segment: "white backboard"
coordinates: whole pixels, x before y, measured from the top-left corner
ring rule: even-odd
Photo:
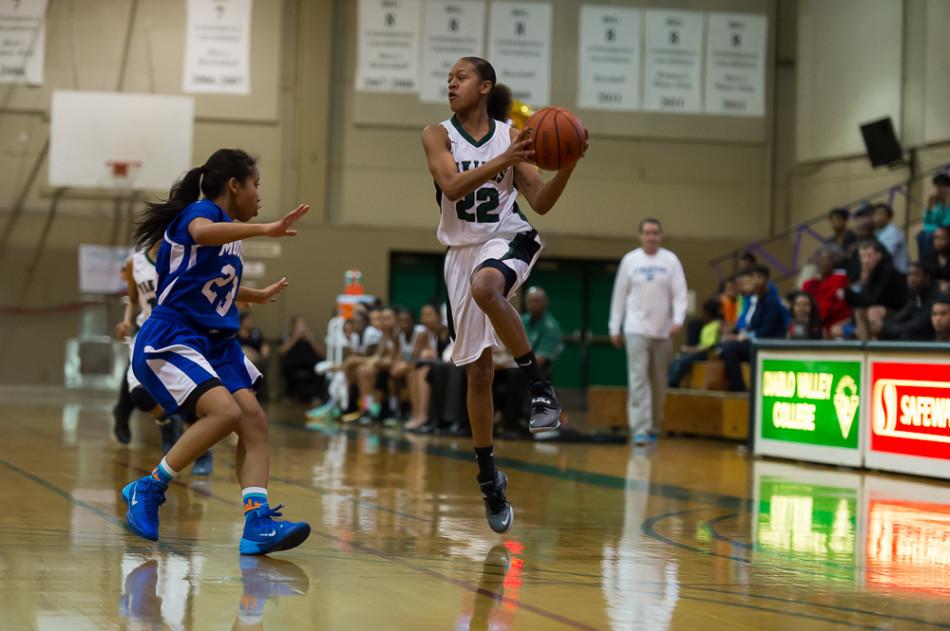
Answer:
[[[168,191],[172,183],[191,167],[194,111],[193,97],[126,93],[58,90],[52,94],[49,186],[56,187],[107,189],[119,187],[140,190]],[[128,181],[117,182],[107,161],[141,161],[141,166]]]

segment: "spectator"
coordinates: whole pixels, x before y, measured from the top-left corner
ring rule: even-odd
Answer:
[[[552,365],[563,351],[563,332],[558,322],[548,311],[549,300],[545,290],[539,287],[532,287],[527,290],[525,297],[525,303],[526,313],[522,314],[522,319],[529,341],[541,368],[547,379],[551,378]]]
[[[375,354],[382,335],[378,328],[370,324],[370,312],[361,305],[357,305],[350,320],[352,324],[352,333],[349,339],[349,350],[343,362],[342,368],[346,378],[350,394],[348,398],[348,406],[340,418],[345,422],[357,421],[362,415],[359,403],[359,395],[357,377],[360,368],[365,363]]]
[[[932,326],[934,330],[934,340],[940,342],[950,342],[950,295],[943,293],[938,293],[932,300],[930,313]]]
[[[815,298],[818,308],[818,317],[824,324],[825,328],[830,330],[834,325],[850,320],[852,311],[845,299],[848,284],[848,279],[843,269],[837,269],[835,264],[843,258],[843,252],[835,245],[830,244],[821,248],[818,252],[816,260],[818,277],[806,281],[801,288]]]
[[[723,323],[727,328],[733,327],[738,319],[739,305],[739,296],[737,280],[735,276],[724,280],[720,294],[720,316]]]
[[[751,252],[747,251],[740,255],[737,266],[737,273],[752,271],[758,264],[757,257]]]
[[[950,278],[950,227],[944,226],[938,226],[932,232],[932,245],[921,257],[921,263],[931,279],[934,279],[943,277]]]
[[[816,299],[809,293],[804,291],[792,292],[789,298],[791,309],[792,319],[788,334],[788,339],[807,340],[819,340],[824,338],[824,329]]]
[[[855,333],[858,339],[865,340],[869,339],[871,329],[881,327],[888,312],[901,309],[905,302],[906,284],[903,276],[896,271],[886,256],[883,246],[876,240],[867,240],[860,243],[857,250],[860,257],[860,273],[846,293],[846,300],[853,308],[856,329]]]
[[[713,297],[704,302],[702,310],[702,327],[699,334],[698,344],[694,347],[684,347],[681,354],[673,361],[669,373],[669,387],[678,388],[694,363],[707,359],[709,353],[719,342],[722,328],[725,324],[721,316],[721,303],[719,297]]]
[[[833,208],[828,215],[828,219],[832,229],[833,234],[829,241],[836,245],[843,252],[848,252],[857,239],[857,237],[853,231],[848,228],[848,224],[850,213],[847,208]]]
[[[769,269],[764,266],[758,266],[749,274],[752,291],[749,301],[751,306],[746,313],[742,331],[737,334],[730,335],[722,345],[720,354],[725,364],[725,368],[730,391],[746,391],[740,363],[749,361],[752,339],[784,338],[787,331],[788,314],[778,297],[769,290]]]
[[[938,228],[950,226],[950,176],[946,173],[940,172],[931,179],[936,191],[930,196],[924,218],[924,228],[916,235],[918,246],[918,254],[921,261],[929,254],[933,245],[932,236]]]
[[[628,253],[621,262],[614,284],[608,328],[614,345],[619,349],[626,345],[628,361],[628,419],[633,443],[641,445],[655,438],[662,421],[672,348],[671,336],[682,330],[687,308],[687,287],[682,265],[674,253],[660,246],[662,239],[662,227],[658,220],[650,218],[641,221],[639,227],[640,247]]]
[[[930,319],[930,303],[932,291],[932,285],[929,277],[920,262],[911,263],[906,279],[908,296],[903,308],[892,317],[870,331],[872,336],[885,340],[915,340],[920,341],[932,339],[934,332]]]
[[[249,311],[245,311],[240,314],[239,327],[237,338],[245,355],[257,368],[262,374],[266,374],[266,369],[270,354],[270,347],[264,338],[261,330],[254,326],[253,317]],[[266,380],[256,393],[257,398],[261,401],[267,401]]]
[[[439,306],[435,304],[425,304],[420,310],[420,321],[425,330],[416,337],[412,354],[414,367],[408,376],[410,399],[412,409],[410,418],[405,427],[408,431],[414,431],[426,425],[429,420],[429,410],[431,398],[431,371],[433,367],[442,363],[441,358],[449,342],[448,328],[442,322]]]
[[[902,274],[906,274],[910,263],[906,243],[903,232],[892,223],[894,213],[892,207],[886,204],[880,203],[874,206],[873,213],[873,220],[875,227],[875,236],[885,247],[891,255],[895,269]]]
[[[400,417],[403,399],[401,395],[408,395],[411,404],[412,396],[409,377],[414,368],[415,351],[420,336],[426,336],[426,328],[421,324],[417,324],[411,312],[407,308],[395,308],[397,327],[399,352],[398,356],[394,361],[389,373],[393,383],[393,393],[390,398],[390,409]]]
[[[317,363],[323,360],[323,354],[315,338],[304,317],[298,315],[291,318],[289,333],[283,340],[279,348],[281,369],[285,386],[285,393],[303,403],[310,404],[313,398],[318,396],[323,397],[323,378],[317,375],[314,370]]]
[[[861,261],[858,246],[862,243],[868,241],[874,241],[880,244],[882,253],[889,262],[891,258],[890,252],[877,239],[874,234],[875,228],[873,217],[873,209],[868,206],[864,206],[855,213],[855,221],[854,223],[855,231],[858,241],[852,245],[848,254],[849,258],[846,271],[849,281],[853,283],[857,281],[861,274]]]
[[[389,403],[388,397],[391,385],[390,370],[401,355],[399,340],[400,333],[394,308],[385,307],[374,311],[379,315],[376,319],[381,335],[374,354],[361,364],[356,372],[362,422],[383,419],[383,412],[396,412],[383,405]]]

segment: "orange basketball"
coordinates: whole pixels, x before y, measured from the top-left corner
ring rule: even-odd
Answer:
[[[538,111],[526,122],[525,127],[532,129],[533,141],[530,147],[534,152],[535,163],[543,170],[557,170],[574,164],[583,154],[585,148],[586,134],[583,124],[572,112],[560,107],[547,107]]]

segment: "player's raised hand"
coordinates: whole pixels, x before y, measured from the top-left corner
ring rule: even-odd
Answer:
[[[516,132],[509,146],[504,155],[508,164],[512,166],[526,161],[530,162],[534,160],[533,139],[533,131],[530,127],[523,130]]]
[[[299,232],[292,228],[293,224],[305,215],[309,211],[310,206],[306,204],[301,204],[295,209],[277,221],[265,224],[265,231],[263,235],[273,237],[296,236]]]
[[[286,277],[282,277],[280,280],[262,289],[262,298],[261,302],[265,304],[269,302],[276,302],[280,293],[288,287],[289,283]]]

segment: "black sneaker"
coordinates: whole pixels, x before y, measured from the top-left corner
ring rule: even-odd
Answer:
[[[113,410],[114,425],[113,426],[113,432],[116,439],[120,444],[126,445],[130,443],[131,439],[131,435],[128,416],[122,416],[117,405]]]
[[[510,528],[513,522],[514,513],[513,508],[506,498],[505,493],[507,482],[506,474],[496,470],[495,480],[479,483],[485,504],[487,521],[491,529],[497,533],[504,533]]]
[[[561,424],[560,420],[561,410],[553,389],[549,384],[545,384],[544,388],[532,393],[531,398],[531,414],[529,427],[531,434],[557,430]]]

